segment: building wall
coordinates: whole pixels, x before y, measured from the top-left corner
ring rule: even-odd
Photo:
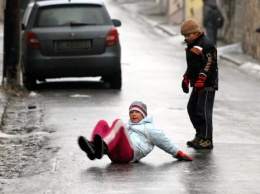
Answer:
[[[168,0],[168,7],[167,16],[172,23],[175,24],[181,24],[185,19],[189,18],[193,18],[197,20],[200,24],[201,26],[202,22],[202,9],[203,1],[201,0]]]
[[[244,6],[245,13],[244,16],[244,29],[243,27],[244,35],[244,39],[242,43],[244,51],[245,51],[249,54],[258,59],[260,59],[260,33],[257,33],[255,30],[258,28],[260,28],[260,1],[258,0],[247,0],[249,1],[244,1],[246,2]]]
[[[3,18],[4,14],[4,0],[0,0],[0,10],[1,8],[0,13],[0,22],[3,22],[4,16]]]
[[[220,31],[223,38],[227,43],[230,43],[239,42],[239,38],[235,36],[235,29],[237,24],[236,20],[239,21],[239,20],[244,17],[242,15],[241,18],[237,18],[235,21],[236,13],[236,0],[231,1],[227,1],[223,0],[222,12],[225,19],[224,25]]]
[[[173,24],[181,24],[183,22],[184,18],[184,1],[182,0],[168,0],[168,5],[167,16],[169,20]]]
[[[225,23],[221,31],[221,35],[227,43],[232,43],[241,42],[244,52],[249,54],[255,58],[260,60],[260,33],[256,33],[256,29],[260,27],[260,0],[222,0],[222,8],[223,14],[225,18]]]
[[[203,5],[203,1],[201,0],[186,0],[185,5],[185,19],[190,18],[192,18],[196,20],[200,25],[202,28],[202,19],[203,13],[202,9]]]
[[[221,9],[224,16],[225,20],[224,26],[220,29],[218,34],[225,42],[230,43],[242,42],[243,51],[249,54],[255,58],[260,60],[260,34],[255,31],[256,29],[260,28],[260,0],[217,0],[217,4]],[[180,24],[183,20],[191,17],[197,20],[202,27],[203,11],[202,13],[203,1],[201,0],[168,0],[168,10],[166,15],[169,19],[171,23],[176,24]]]

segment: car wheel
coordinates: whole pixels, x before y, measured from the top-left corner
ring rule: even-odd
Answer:
[[[109,81],[108,81],[110,85],[110,88],[113,89],[121,89],[122,84],[121,69],[119,71],[109,77]]]
[[[26,75],[23,74],[23,84],[26,89],[31,90],[35,90],[37,88],[36,79],[32,77],[30,77]]]
[[[24,87],[28,90],[35,90],[37,87],[36,78],[33,77],[28,75],[29,74],[26,74],[24,67],[23,60],[22,63],[22,79]]]

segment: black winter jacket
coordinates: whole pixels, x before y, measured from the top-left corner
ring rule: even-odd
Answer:
[[[205,87],[211,87],[215,89],[216,90],[218,90],[218,75],[217,54],[217,50],[215,46],[209,38],[202,33],[198,38],[191,43],[187,44],[186,52],[187,68],[185,75],[186,74],[190,80],[191,87],[193,87],[199,75],[205,75],[207,78],[205,82]]]

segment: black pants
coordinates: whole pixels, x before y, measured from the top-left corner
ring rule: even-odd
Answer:
[[[209,91],[205,90],[203,93],[199,94],[197,93],[196,89],[193,88],[190,98],[188,102],[187,108],[190,119],[196,131],[196,135],[198,135],[202,138],[208,139],[212,139],[213,137],[212,115],[213,111],[213,107],[215,95],[215,90]]]

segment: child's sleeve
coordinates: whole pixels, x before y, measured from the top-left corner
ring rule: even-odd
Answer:
[[[168,137],[165,133],[165,132],[158,128],[154,127],[147,130],[150,137],[150,141],[156,146],[168,153],[174,156],[176,155],[179,149],[177,145],[173,142],[173,140]]]
[[[217,61],[217,51],[215,47],[213,45],[212,47],[206,48],[204,48],[202,52],[203,52],[203,66],[200,72],[200,74],[204,74],[207,78],[208,76],[211,72],[214,66],[216,65]]]

